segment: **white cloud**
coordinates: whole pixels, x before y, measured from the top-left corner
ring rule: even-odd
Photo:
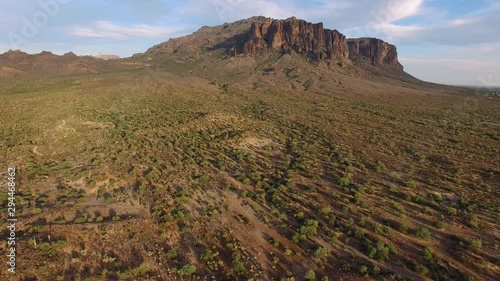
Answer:
[[[496,3],[488,6],[488,8],[473,12],[460,18],[450,19],[443,23],[430,24],[410,31],[406,33],[397,35],[402,42],[425,42],[440,45],[448,45],[452,46],[461,45],[474,45],[486,43],[500,43],[500,29],[495,27],[500,26],[500,3]]]
[[[89,27],[82,27],[78,26],[71,29],[71,34],[75,36],[114,39],[119,39],[121,40],[133,38],[148,38],[167,39],[180,34],[185,29],[178,27],[173,28],[165,27],[159,27],[142,24],[138,24],[129,26],[120,26],[108,21],[97,21]]]
[[[221,24],[225,22],[231,22],[255,16],[264,16],[274,18],[285,18],[296,15],[299,10],[293,2],[289,1],[286,2],[273,0],[255,0],[251,1],[243,0],[187,0],[185,5],[179,8],[179,13],[185,15],[192,17],[196,20],[203,20],[206,22],[213,22]]]

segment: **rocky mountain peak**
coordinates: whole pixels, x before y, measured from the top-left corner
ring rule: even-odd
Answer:
[[[396,47],[379,39],[373,38],[348,39],[338,31],[324,28],[323,23],[310,23],[293,17],[285,20],[280,20],[257,18],[252,22],[247,39],[243,46],[243,51],[246,55],[255,56],[261,51],[280,51],[284,53],[289,53],[293,51],[304,54],[317,61],[332,60],[336,60],[340,61],[348,59],[355,61],[366,62],[374,66],[384,65],[393,67],[402,70],[403,68],[398,59]]]
[[[302,53],[310,56],[314,59],[319,61],[327,59],[347,59],[349,54],[348,44],[345,36],[336,30],[325,29],[322,23],[313,24],[296,18],[291,18],[284,20],[278,20],[268,19],[264,21],[257,21],[252,23],[247,41],[244,43],[243,52],[248,55],[255,55],[260,49],[275,50],[280,50],[289,54],[292,50],[298,53]]]
[[[395,46],[385,42],[379,39],[373,38],[361,38],[359,39],[350,39],[347,41],[349,48],[349,56],[352,60],[361,59],[366,61],[374,66],[382,65],[386,65],[394,67],[402,70],[403,66],[399,63],[398,58],[397,50]]]

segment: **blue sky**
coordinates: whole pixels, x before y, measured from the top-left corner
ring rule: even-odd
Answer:
[[[421,79],[441,83],[467,85],[500,86],[500,0],[285,0],[186,0],[182,1],[162,0],[33,0],[18,1],[0,0],[0,53],[12,49],[19,49],[33,54],[45,50],[60,54],[71,51],[81,55],[103,53],[115,54],[125,57],[145,50],[170,38],[190,34],[203,25],[217,25],[257,15],[279,18],[294,16],[313,22],[323,22],[327,28],[336,29],[350,37],[377,37],[397,45],[401,62],[409,73]]]

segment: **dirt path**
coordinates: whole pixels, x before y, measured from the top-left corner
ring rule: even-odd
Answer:
[[[36,145],[32,150],[33,153],[39,156],[45,156],[39,152],[38,149],[38,145]]]

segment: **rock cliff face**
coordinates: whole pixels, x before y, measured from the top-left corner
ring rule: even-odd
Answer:
[[[374,66],[381,65],[388,65],[402,70],[403,66],[399,63],[397,51],[395,46],[387,43],[379,39],[373,38],[362,38],[358,39],[348,39],[349,53],[349,58],[353,60],[361,58],[362,59],[368,60],[369,63]]]
[[[285,20],[274,20],[270,19],[260,22],[253,22],[250,31],[248,38],[243,47],[243,52],[248,55],[255,55],[259,49],[278,50],[288,53],[292,51],[309,55],[314,59],[320,61],[328,59],[347,59],[349,55],[349,48],[345,36],[336,30],[323,29],[323,23],[314,24],[294,18]]]

